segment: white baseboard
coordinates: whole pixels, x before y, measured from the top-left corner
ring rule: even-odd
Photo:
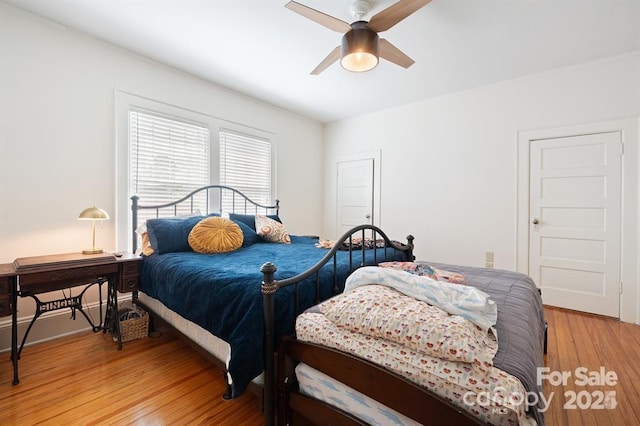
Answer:
[[[63,310],[49,312],[42,315],[35,321],[24,347],[84,331],[91,330],[91,326],[85,318],[80,312],[76,311],[75,320],[71,318],[71,309],[61,309]],[[0,323],[0,352],[10,351],[11,347],[11,316],[3,317]],[[18,345],[20,345],[31,320],[31,317],[18,318]],[[100,319],[99,304],[96,303],[84,308],[85,312],[93,319],[94,324],[98,325]],[[103,304],[103,322],[105,313],[106,304]]]

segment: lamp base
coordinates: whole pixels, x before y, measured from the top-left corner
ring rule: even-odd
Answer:
[[[104,250],[103,249],[99,249],[93,248],[95,249],[90,249],[84,250],[83,249],[82,254],[99,254],[104,252]]]

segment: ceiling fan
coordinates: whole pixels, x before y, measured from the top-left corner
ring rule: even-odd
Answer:
[[[350,71],[359,72],[369,71],[377,66],[380,57],[405,68],[411,66],[414,61],[388,41],[379,38],[378,33],[389,29],[430,2],[432,0],[401,0],[373,16],[368,22],[361,19],[371,10],[371,4],[369,0],[356,0],[350,9],[356,21],[350,24],[339,19],[293,1],[288,2],[285,7],[332,30],[343,33],[342,44],[334,49],[310,74],[317,75],[339,59],[342,67]]]

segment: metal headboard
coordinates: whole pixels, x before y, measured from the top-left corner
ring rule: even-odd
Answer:
[[[141,210],[150,210],[155,211],[155,218],[177,216],[179,212],[195,213],[196,209],[195,199],[199,196],[204,198],[205,212],[202,214],[209,214],[215,212],[222,213],[256,214],[279,214],[279,200],[276,199],[273,205],[266,205],[254,201],[237,189],[222,185],[209,185],[194,190],[185,196],[177,200],[162,204],[152,205],[143,205],[139,204],[139,196],[135,195],[131,196],[132,224],[132,249],[135,254],[138,243],[138,236],[136,232],[138,225],[138,212]],[[231,193],[231,208],[225,211],[222,210],[224,196]]]

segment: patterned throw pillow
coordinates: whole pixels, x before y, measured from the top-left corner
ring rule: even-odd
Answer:
[[[290,236],[283,224],[275,220],[263,215],[256,215],[255,219],[256,231],[259,236],[266,241],[276,243],[290,244],[291,242]]]
[[[188,240],[189,244],[193,250],[199,253],[223,253],[233,251],[241,247],[243,242],[243,235],[242,231],[238,225],[229,219],[218,217],[212,217],[199,221],[193,228],[189,234]]]
[[[229,213],[229,219],[230,219],[237,223],[242,222],[249,226],[252,230],[256,231],[255,222],[256,215],[248,214]],[[275,220],[281,223],[282,222],[278,215],[266,215],[267,217]]]

